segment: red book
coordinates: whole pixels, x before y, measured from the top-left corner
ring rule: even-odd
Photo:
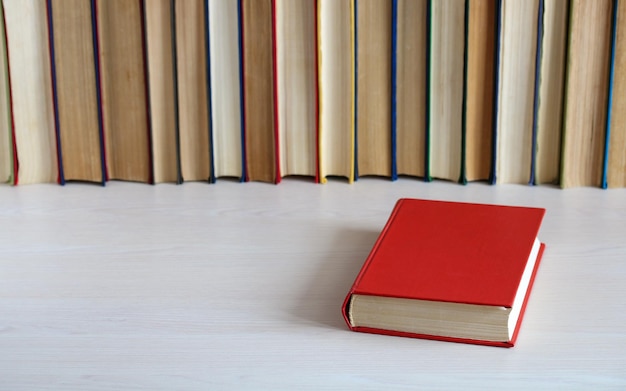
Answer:
[[[397,203],[386,225],[374,246],[344,302],[343,313],[348,326],[355,331],[506,347],[512,347],[516,341],[526,305],[545,245],[536,238],[545,210],[540,208],[463,203],[409,199],[401,199]]]

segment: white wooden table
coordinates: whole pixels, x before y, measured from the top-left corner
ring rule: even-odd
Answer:
[[[307,179],[288,179],[279,185],[221,180],[215,185],[196,183],[151,185],[113,182],[104,187],[89,184],[0,186],[0,390],[325,390],[359,390],[478,389],[483,390],[626,389],[626,189],[608,190],[585,188],[562,190],[547,186],[428,183],[406,178],[395,182],[371,178],[350,185],[337,179],[320,186]],[[539,238],[547,244],[516,347],[506,349],[348,332],[340,312],[341,303],[397,199],[407,197],[535,206],[548,208]]]

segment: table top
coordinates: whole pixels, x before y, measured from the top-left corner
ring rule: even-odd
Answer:
[[[321,186],[308,179],[288,178],[278,185],[220,180],[215,184],[197,183],[148,185],[110,181],[105,187],[91,184],[0,186],[0,390],[235,390],[351,389],[366,390],[463,389],[495,390],[562,389],[626,389],[626,189],[577,188],[564,190],[549,186],[428,183],[406,178],[393,182],[378,178],[365,178],[352,185],[337,179]],[[545,207],[547,211],[539,236],[547,245],[515,348],[508,349],[350,332],[342,319],[340,305],[397,199],[403,197]]]

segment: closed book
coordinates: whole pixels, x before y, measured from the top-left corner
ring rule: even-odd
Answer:
[[[505,347],[510,347],[515,344],[531,289],[545,245],[538,240],[537,235],[545,212],[542,208],[464,203],[410,199],[400,199],[397,204],[344,301],[343,314],[349,328],[355,331]]]
[[[466,24],[465,104],[464,122],[463,126],[464,136],[463,156],[464,174],[463,182],[489,179],[491,170],[493,142],[494,95],[496,43],[497,0],[468,0],[466,4]]]
[[[62,185],[67,181],[81,181],[105,183],[105,172],[103,150],[103,133],[96,67],[97,54],[94,43],[93,5],[91,0],[47,0],[54,102],[55,124],[58,140],[59,170],[59,181]]]
[[[317,34],[316,3],[308,0],[274,0],[276,40],[275,44],[276,52],[275,64],[276,74],[276,123],[278,131],[278,168],[280,177],[295,175],[317,178],[317,130],[318,126],[317,107]]]
[[[602,184],[604,188],[626,187],[626,27],[625,23],[626,13],[626,1],[615,1],[614,6],[611,68],[609,110],[609,114],[606,139],[607,144],[605,148],[603,178]]]
[[[12,118],[10,99],[10,85],[6,47],[6,41],[3,6],[0,1],[0,183],[13,183],[14,157],[13,151]]]
[[[497,125],[495,148],[495,158],[496,162],[495,177],[497,183],[521,183],[528,184],[531,180],[532,153],[533,147],[532,141],[534,113],[535,87],[539,0],[518,1],[512,0],[501,0],[501,32],[499,54],[498,96]]]
[[[242,25],[243,47],[242,58],[243,66],[244,112],[246,167],[247,180],[275,183],[278,179],[277,164],[277,144],[275,102],[274,28],[273,13],[273,0],[242,0]]]
[[[180,170],[180,158],[177,102],[175,98],[174,67],[174,35],[173,31],[174,5],[174,0],[144,0],[144,20],[146,40],[146,55],[149,97],[149,120],[151,139],[154,183],[171,182],[179,183],[183,180]]]
[[[319,120],[319,177],[321,183],[325,183],[328,177],[346,177],[350,183],[354,181],[355,151],[355,129],[354,124],[355,112],[354,31],[354,0],[318,0],[318,56]]]
[[[95,0],[96,11],[98,58],[101,91],[102,95],[101,106],[103,118],[106,170],[106,179],[113,179],[142,182],[152,182],[151,150],[148,122],[148,97],[144,50],[143,3],[137,0]]]
[[[213,151],[213,164],[215,177],[234,177],[241,181],[245,178],[243,149],[243,123],[241,69],[240,32],[240,3],[229,0],[210,0],[208,4],[209,54],[211,90],[210,95],[212,124],[211,128]]]
[[[4,0],[3,5],[10,84],[10,94],[13,119],[14,167],[13,184],[53,183],[58,180],[58,162],[52,90],[51,65],[49,51],[49,37],[46,19],[46,2],[31,0]]]
[[[465,22],[465,1],[445,0],[431,2],[430,13],[429,75],[429,106],[428,149],[429,162],[426,174],[427,178],[437,178],[457,181],[461,180],[462,130],[464,76]]]
[[[427,101],[428,96],[427,81],[427,39],[428,33],[427,0],[397,0],[393,2],[392,31],[392,92],[392,149],[396,153],[392,156],[393,178],[397,175],[403,175],[421,177],[425,176],[426,155]]]
[[[360,0],[355,3],[356,23],[356,156],[355,178],[370,175],[391,177],[392,173],[391,92],[391,55],[392,33],[391,29],[392,17],[392,3],[375,0]]]
[[[570,4],[569,21],[569,39],[567,53],[564,118],[562,138],[560,186],[564,188],[582,186],[601,187],[602,171],[605,144],[610,62],[611,25],[613,0],[586,1],[580,0],[572,0]]]
[[[213,181],[211,158],[212,146],[210,140],[210,112],[207,64],[206,18],[204,2],[199,0],[188,0],[184,1],[175,1],[174,14],[175,54],[175,73],[176,95],[178,104],[181,171],[183,181]]]

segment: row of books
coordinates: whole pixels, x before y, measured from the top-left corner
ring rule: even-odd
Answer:
[[[278,183],[283,176],[308,176],[318,183],[339,176],[350,182],[362,176],[435,178],[463,182],[558,184],[562,186],[626,187],[626,21],[626,5],[623,0],[85,0],[1,0],[0,59],[0,180],[15,184],[45,182],[129,180],[150,183],[216,180],[222,177]]]

